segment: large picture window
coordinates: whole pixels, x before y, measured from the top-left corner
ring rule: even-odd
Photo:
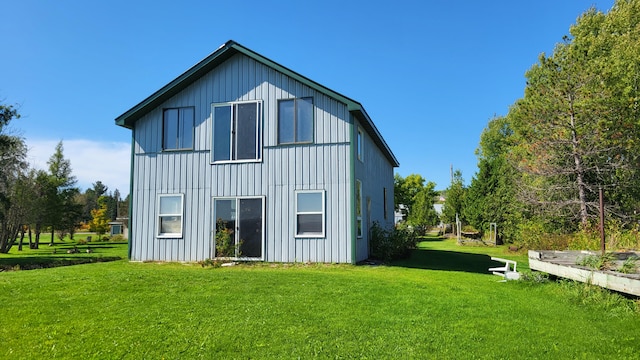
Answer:
[[[212,111],[213,115],[212,158],[212,162],[245,161],[256,161],[261,159],[261,102],[243,102],[241,103],[234,103],[214,104]]]
[[[183,194],[162,194],[158,196],[158,218],[157,233],[158,237],[173,238],[182,238],[183,234]]]
[[[278,104],[278,144],[309,143],[313,142],[313,131],[314,127],[313,108],[313,99],[310,97],[304,97],[304,98],[280,100]]]
[[[325,198],[324,191],[298,191],[296,194],[296,237],[324,237],[325,231]]]
[[[163,114],[163,150],[186,150],[193,149],[194,117],[194,107],[182,107],[180,108],[172,108],[164,109]]]

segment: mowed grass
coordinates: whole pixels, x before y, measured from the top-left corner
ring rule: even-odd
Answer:
[[[490,260],[491,255],[516,259],[522,268],[524,256],[506,254],[502,248],[460,247],[450,240],[431,239],[421,243],[411,258],[388,266],[254,264],[215,269],[183,264],[131,263],[125,260],[36,270],[0,273],[0,358],[123,358],[127,359],[244,358],[314,358],[403,359],[426,358],[451,359],[549,359],[640,358],[640,315],[622,306],[605,307],[600,304],[583,304],[568,293],[566,287],[559,283],[531,284],[515,282],[499,283],[499,277],[488,274],[487,267],[498,265]],[[126,258],[126,244],[120,249]]]

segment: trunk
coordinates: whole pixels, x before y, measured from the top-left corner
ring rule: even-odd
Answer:
[[[53,246],[54,244],[55,234],[54,230],[54,226],[52,226],[51,229],[51,239],[50,246]]]
[[[33,249],[37,249],[39,248],[39,244],[41,229],[41,224],[36,224],[35,229],[35,241],[33,245]]]
[[[580,206],[579,214],[582,227],[585,228],[588,224],[588,216],[586,200],[586,186],[584,180],[584,170],[581,156],[579,152],[579,142],[575,124],[575,115],[572,108],[571,111],[570,119],[571,127],[571,132],[572,154],[574,162],[574,168],[578,189],[579,206]]]
[[[23,225],[21,228],[20,234],[20,238],[19,242],[18,251],[22,251],[23,247],[23,242],[25,235],[25,228]]]
[[[33,249],[33,243],[31,227],[30,224],[28,230],[29,247],[31,249]]]

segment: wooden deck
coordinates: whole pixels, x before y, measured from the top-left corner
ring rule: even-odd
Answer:
[[[583,266],[577,265],[580,259],[590,255],[598,255],[598,252],[584,251],[543,251],[529,250],[528,255],[530,269],[545,272],[560,277],[593,284],[609,289],[628,294],[640,296],[640,273],[636,273],[626,274],[609,270],[596,270]],[[618,268],[621,263],[630,256],[640,256],[640,254],[633,252],[626,252],[622,253],[615,253],[614,268]]]

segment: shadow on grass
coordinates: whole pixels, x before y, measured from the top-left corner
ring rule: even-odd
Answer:
[[[28,270],[49,268],[63,266],[67,266],[93,263],[115,261],[123,258],[116,256],[105,257],[101,256],[84,256],[80,255],[76,256],[55,256],[31,256],[4,258],[0,258],[0,271]]]
[[[433,270],[454,271],[489,274],[488,268],[502,265],[501,263],[492,261],[490,256],[481,254],[474,254],[461,252],[440,250],[418,249],[413,250],[408,258],[394,261],[389,264],[393,266]],[[426,241],[442,241],[436,239]]]

